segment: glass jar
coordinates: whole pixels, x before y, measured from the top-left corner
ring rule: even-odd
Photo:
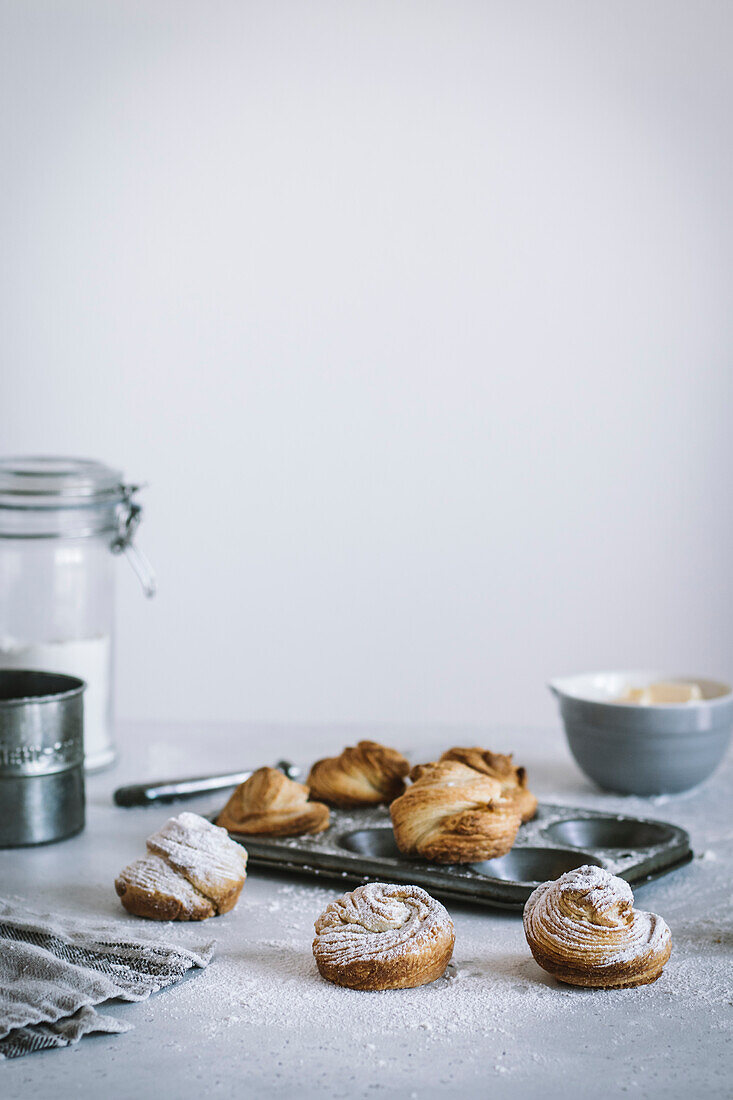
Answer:
[[[147,561],[132,541],[141,517],[141,507],[132,499],[140,487],[124,484],[120,472],[96,461],[50,457],[0,458],[0,668],[20,668],[72,674],[87,682],[84,703],[85,767],[95,771],[112,763],[115,757],[113,714],[114,585],[113,554],[126,553],[148,597],[155,593],[155,580]]]

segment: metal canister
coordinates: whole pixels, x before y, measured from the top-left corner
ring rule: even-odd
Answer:
[[[83,716],[84,681],[70,675],[27,670],[0,670],[0,847],[13,847],[53,842],[75,834],[83,828],[85,819]]]

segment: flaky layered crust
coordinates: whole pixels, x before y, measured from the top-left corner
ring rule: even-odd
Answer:
[[[313,953],[319,971],[324,978],[339,985],[362,990],[378,990],[410,988],[430,983],[442,975],[451,957],[455,939],[453,923],[445,908],[425,891],[416,886],[370,883],[342,896],[330,904],[316,921]]]
[[[514,765],[512,755],[499,754],[477,747],[453,747],[441,755],[441,761],[458,761],[498,781],[501,785],[505,794],[515,798],[520,810],[523,823],[533,819],[537,809],[537,800],[527,787],[527,777],[525,768]]]
[[[159,920],[203,920],[216,915],[217,910],[212,901],[199,892],[184,878],[176,872],[160,856],[150,854],[125,867],[115,882],[115,887],[125,909],[134,915]]]
[[[524,912],[524,930],[532,954],[541,967],[560,981],[575,985],[599,988],[628,988],[652,983],[658,979],[671,954],[671,934],[662,917],[633,908],[633,894],[628,884],[602,868],[585,866],[538,887],[527,901]]]
[[[307,781],[311,797],[342,808],[389,803],[405,790],[404,778],[410,770],[409,762],[399,752],[373,741],[363,740],[354,747],[346,747],[339,756],[319,760],[313,766]]]
[[[276,769],[265,767],[257,770],[235,790],[217,819],[217,825],[235,833],[247,835],[291,836],[319,833],[329,826],[329,809],[324,803],[309,802],[309,788],[292,780]]]
[[[417,766],[411,773],[413,783],[403,795],[391,804],[390,809],[396,843],[402,852],[445,863],[479,862],[505,854],[513,846],[521,820],[521,814],[515,799],[504,795],[500,782],[457,761],[442,761]]]
[[[164,826],[147,840],[147,855],[124,868],[116,880],[115,889],[125,909],[134,915],[157,920],[202,920],[231,910],[237,904],[246,876],[247,851],[241,846],[232,841],[225,831],[196,814],[184,813],[168,820]]]

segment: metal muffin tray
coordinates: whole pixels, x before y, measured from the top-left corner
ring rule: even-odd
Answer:
[[[345,884],[384,881],[417,884],[442,897],[493,907],[520,909],[536,886],[585,863],[600,866],[636,885],[665,874],[692,859],[689,835],[680,828],[664,822],[541,803],[534,819],[521,826],[514,846],[506,856],[478,863],[445,865],[403,855],[396,846],[388,810],[384,806],[346,811],[332,810],[330,827],[320,835],[278,838],[229,834],[248,849],[250,868],[264,868],[335,879]]]

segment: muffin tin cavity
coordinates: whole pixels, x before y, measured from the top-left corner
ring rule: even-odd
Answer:
[[[662,822],[637,820],[601,812],[545,803],[540,805],[536,817],[520,827],[514,848],[506,855],[493,860],[468,864],[441,864],[401,853],[395,842],[388,809],[382,806],[348,810],[332,810],[330,827],[320,834],[285,838],[230,835],[247,847],[250,869],[264,868],[336,880],[338,890],[369,881],[418,885],[437,897],[489,906],[520,910],[536,885],[583,864],[602,866],[635,885],[667,872],[693,858],[685,831]]]
[[[387,827],[363,829],[347,833],[339,837],[338,842],[340,846],[351,852],[371,857],[396,859],[404,858],[397,846],[391,828]]]
[[[558,821],[546,828],[543,833],[552,841],[575,848],[610,849],[633,851],[666,844],[673,838],[675,830],[666,824],[629,818],[593,818],[585,817]]]
[[[580,866],[587,864],[603,866],[602,860],[587,852],[551,848],[533,847],[515,847],[507,855],[488,861],[470,864],[471,868],[483,876],[503,881],[527,884],[533,886],[557,877]]]

